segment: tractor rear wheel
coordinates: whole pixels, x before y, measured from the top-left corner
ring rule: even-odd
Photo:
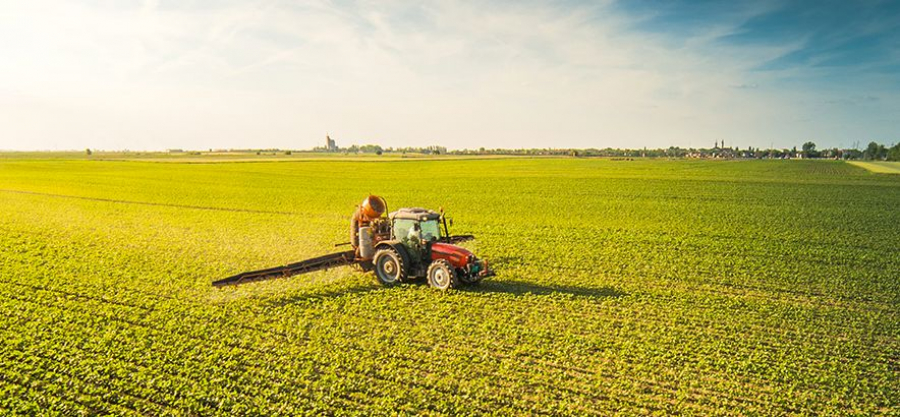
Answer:
[[[391,286],[400,283],[406,279],[407,272],[401,256],[396,250],[389,248],[385,248],[377,251],[373,259],[375,274],[378,280],[382,285]]]
[[[428,284],[433,287],[442,290],[446,290],[458,287],[459,285],[459,281],[456,273],[453,267],[445,259],[439,259],[432,262],[429,266],[427,273]]]

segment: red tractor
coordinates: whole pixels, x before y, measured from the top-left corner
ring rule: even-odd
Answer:
[[[480,282],[483,278],[493,275],[486,261],[478,258],[471,251],[453,244],[475,238],[471,235],[450,236],[447,220],[441,211],[437,212],[420,208],[402,208],[385,216],[387,205],[381,197],[369,195],[357,208],[351,217],[350,232],[350,244],[354,250],[331,254],[279,267],[243,273],[214,282],[215,287],[296,275],[343,265],[358,265],[365,271],[373,270],[381,285],[390,286],[426,276],[429,286],[442,290]]]

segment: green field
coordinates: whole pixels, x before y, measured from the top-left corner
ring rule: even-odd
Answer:
[[[888,161],[852,161],[851,164],[861,167],[873,172],[878,173],[896,174],[900,174],[900,162]]]
[[[16,155],[0,159],[0,414],[290,415],[299,414],[645,414],[742,415],[823,414],[900,415],[900,176],[878,175],[838,161],[706,161],[550,159],[338,161],[294,160],[206,163],[172,160],[87,160],[84,156],[53,159]],[[463,244],[491,261],[498,274],[477,288],[442,293],[420,284],[381,289],[372,276],[347,268],[224,289],[211,288],[210,281],[243,271],[281,264],[335,251],[334,244],[347,240],[348,217],[357,203],[369,193],[385,196],[392,210],[403,206],[444,207],[455,220],[454,233],[474,233],[479,239]]]

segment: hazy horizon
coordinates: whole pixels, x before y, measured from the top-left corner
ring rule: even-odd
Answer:
[[[0,54],[0,150],[134,150],[260,148],[305,149],[323,145],[326,132],[341,146],[371,144],[392,147],[440,145],[449,148],[663,148],[671,146],[707,148],[724,139],[727,146],[792,148],[810,140],[822,148],[863,146],[871,140],[891,146],[900,136],[900,3],[883,1],[843,2],[766,1],[743,4],[685,0],[671,2],[623,1],[540,3],[289,2],[144,1],[133,6],[101,1],[30,1],[0,5]]]

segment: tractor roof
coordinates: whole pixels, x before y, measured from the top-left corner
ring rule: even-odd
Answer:
[[[390,213],[389,217],[392,219],[401,219],[422,221],[425,220],[435,220],[440,218],[440,214],[434,211],[421,208],[402,208],[394,212]]]

